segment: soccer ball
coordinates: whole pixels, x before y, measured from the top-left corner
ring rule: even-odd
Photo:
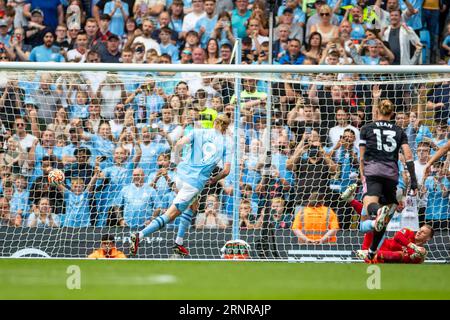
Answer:
[[[251,249],[247,242],[246,242],[242,240],[229,240],[231,241],[227,241],[223,248],[221,250],[223,260],[224,259],[248,259],[250,256],[250,249]]]
[[[54,169],[50,171],[48,175],[48,181],[53,185],[57,185],[63,182],[65,178],[64,172],[58,169]]]

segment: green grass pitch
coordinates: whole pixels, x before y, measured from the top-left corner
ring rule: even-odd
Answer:
[[[168,261],[148,261],[131,260],[127,261],[34,259],[0,259],[0,299],[238,299],[407,299],[450,299],[450,265],[380,265],[380,289],[368,290],[367,285],[369,276],[368,265],[360,263],[351,264],[323,263],[251,262],[187,261],[172,260]],[[71,283],[73,273],[69,267],[75,265],[80,270],[81,288],[71,290],[67,289],[67,282]]]

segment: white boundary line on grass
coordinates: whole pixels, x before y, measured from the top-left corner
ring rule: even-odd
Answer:
[[[322,263],[338,263],[342,264],[347,263],[362,263],[363,261],[355,259],[347,260],[333,259],[319,260],[321,259],[311,260],[307,257],[302,262],[302,258],[274,259],[185,259],[141,258],[130,258],[122,259],[118,258],[114,259],[110,259],[102,258],[104,259],[75,258],[53,257],[46,258],[40,257],[21,257],[17,258],[7,257],[2,256],[0,259],[3,260],[11,259],[12,260],[81,260],[92,261],[96,260],[115,261],[182,261],[187,262],[191,261],[202,262],[247,262],[262,263],[267,262],[290,263],[303,263],[307,262]],[[423,263],[428,264],[449,264],[450,261],[442,260],[427,260]]]

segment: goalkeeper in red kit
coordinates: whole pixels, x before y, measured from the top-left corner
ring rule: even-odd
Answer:
[[[425,259],[427,252],[423,246],[433,237],[434,231],[430,225],[425,224],[416,232],[406,228],[404,228],[396,232],[393,238],[385,239],[377,251],[375,258],[371,261],[365,260],[366,262],[375,263],[402,263],[415,264],[422,263]],[[372,242],[373,234],[372,232],[365,234],[363,246],[363,250],[357,250],[359,251],[363,251],[367,250]]]
[[[425,224],[416,232],[406,228],[401,229],[400,231],[396,232],[393,238],[381,240],[382,241],[374,260],[371,261],[367,259],[367,252],[373,240],[373,232],[367,232],[365,234],[362,246],[362,250],[357,250],[357,256],[367,262],[374,263],[423,263],[427,253],[423,246],[434,236],[434,230],[430,225]],[[343,194],[341,198],[349,203],[355,210],[359,214],[361,214],[363,206],[361,202],[354,199],[354,194],[358,185],[354,184],[349,187]],[[403,202],[399,200],[399,204],[397,211],[401,212],[403,209]]]

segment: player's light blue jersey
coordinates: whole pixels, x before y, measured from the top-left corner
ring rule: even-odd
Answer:
[[[187,135],[190,141],[190,151],[186,155],[183,161],[177,166],[177,173],[180,179],[184,181],[191,186],[201,190],[210,177],[211,174],[215,167],[220,164],[231,163],[231,141],[215,129],[195,129]]]

